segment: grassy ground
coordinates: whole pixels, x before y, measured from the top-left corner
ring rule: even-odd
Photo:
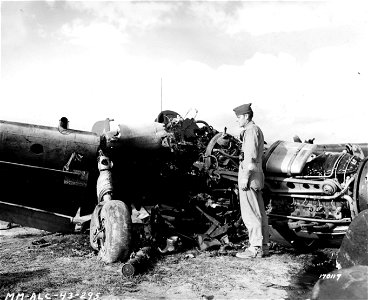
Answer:
[[[123,299],[308,299],[312,288],[321,273],[326,273],[334,268],[332,259],[337,249],[326,249],[307,254],[299,254],[289,249],[278,249],[269,257],[261,259],[238,260],[231,251],[222,256],[216,251],[200,251],[192,249],[160,257],[151,262],[145,271],[131,278],[121,276],[121,263],[106,265],[100,261],[89,245],[89,236],[84,234],[59,235],[28,228],[15,228],[7,231],[0,231],[0,299],[5,299],[9,293],[24,293],[26,299],[39,292],[43,298],[48,294],[53,298],[78,299],[92,299],[97,296],[110,299],[114,296],[119,296]]]

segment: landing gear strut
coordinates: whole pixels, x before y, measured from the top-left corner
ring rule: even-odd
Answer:
[[[119,260],[126,260],[130,253],[131,231],[131,217],[130,212],[126,204],[119,200],[113,200],[113,193],[112,174],[111,170],[113,165],[109,158],[100,151],[100,155],[98,159],[98,167],[100,174],[97,183],[98,204],[92,214],[90,228],[90,243],[93,249],[97,250],[102,261],[109,263],[115,262]]]

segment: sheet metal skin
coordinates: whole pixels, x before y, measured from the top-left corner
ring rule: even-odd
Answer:
[[[75,227],[72,221],[80,207],[82,215],[88,214],[95,202],[95,188],[93,173],[97,168],[96,157],[101,141],[100,136],[90,132],[6,121],[0,121],[0,180],[2,208],[0,214],[0,219],[24,225],[51,231],[69,231]],[[88,181],[82,185],[76,185],[70,182],[80,182],[73,170],[86,171]],[[70,159],[73,153],[80,155],[81,159],[78,163],[69,165],[73,167],[66,173],[63,169]]]
[[[302,171],[308,158],[317,147],[317,145],[301,143],[295,143],[282,141],[278,141],[271,146],[268,150],[265,156],[264,161],[264,165],[267,172],[274,173],[285,173],[291,175],[296,174],[300,174]]]
[[[80,167],[85,170],[92,168],[96,168],[96,158],[98,148],[100,145],[100,137],[94,133],[76,130],[66,129],[21,123],[4,121],[0,121],[0,160],[4,161],[62,170],[65,165],[74,151],[83,156]]]
[[[162,149],[162,138],[168,134],[165,129],[163,124],[155,122],[151,124],[142,125],[138,126],[134,126],[123,124],[118,124],[118,130],[114,131],[109,131],[104,134],[106,138],[106,147],[111,150],[121,151],[138,150],[146,151],[150,152],[154,150]]]

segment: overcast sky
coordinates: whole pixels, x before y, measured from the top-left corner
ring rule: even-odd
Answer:
[[[90,130],[94,122],[108,117],[126,125],[152,122],[161,110],[161,77],[163,84],[162,94],[163,108],[174,110],[184,116],[191,107],[198,110],[198,118],[206,121],[222,132],[225,126],[233,133],[237,133],[235,118],[232,109],[241,104],[251,102],[255,113],[254,121],[263,129],[266,140],[270,142],[280,139],[291,140],[296,133],[303,139],[315,137],[318,143],[351,142],[368,142],[367,126],[368,72],[368,1],[330,1],[324,2],[300,1],[210,1],[206,2],[190,1],[115,2],[91,1],[1,1],[1,100],[0,119],[5,120],[56,126],[61,116],[69,117],[71,129]]]

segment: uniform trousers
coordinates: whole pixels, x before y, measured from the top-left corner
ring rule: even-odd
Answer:
[[[250,246],[257,247],[264,247],[268,245],[269,241],[269,236],[268,221],[264,206],[264,200],[263,202],[262,192],[259,188],[258,183],[263,180],[263,173],[257,172],[256,177],[262,176],[262,180],[250,180],[249,189],[245,191],[239,189],[239,194],[241,213],[242,218],[245,225],[248,231],[249,240]],[[263,181],[262,185],[263,188]]]

